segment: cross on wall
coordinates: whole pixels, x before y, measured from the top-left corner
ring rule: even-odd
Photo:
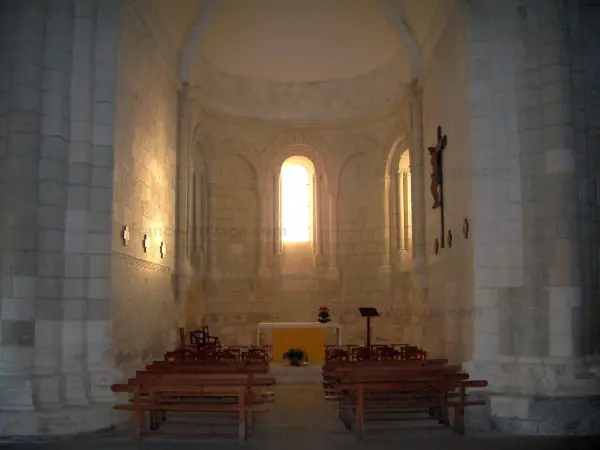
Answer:
[[[437,126],[437,141],[435,146],[428,147],[432,169],[430,190],[434,201],[432,209],[440,209],[440,247],[445,249],[446,239],[445,221],[444,210],[444,182],[443,157],[444,151],[447,145],[447,136],[442,133],[442,126]]]

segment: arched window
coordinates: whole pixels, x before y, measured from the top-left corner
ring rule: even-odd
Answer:
[[[287,159],[282,165],[280,181],[281,203],[280,215],[281,235],[282,244],[305,243],[313,243],[314,202],[314,167],[308,158],[296,156]]]
[[[410,251],[412,247],[412,213],[411,190],[410,158],[408,150],[405,150],[400,159],[398,169],[396,181],[396,193],[398,213],[396,216],[397,223],[396,224],[398,251]]]

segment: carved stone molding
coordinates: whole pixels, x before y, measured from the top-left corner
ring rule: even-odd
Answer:
[[[113,254],[116,262],[122,264],[126,265],[127,267],[139,269],[148,271],[153,272],[160,272],[170,274],[173,269],[169,266],[153,263],[124,253],[118,252],[114,252]]]

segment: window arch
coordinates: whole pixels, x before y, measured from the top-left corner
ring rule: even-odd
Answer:
[[[409,151],[405,150],[400,158],[396,175],[395,187],[396,207],[398,212],[396,215],[396,234],[397,250],[409,252],[412,250],[412,215],[411,184],[410,161]]]

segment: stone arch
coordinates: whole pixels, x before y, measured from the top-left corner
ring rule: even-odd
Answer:
[[[379,270],[379,264],[373,264],[375,259],[379,262],[381,258],[380,245],[383,239],[384,224],[382,222],[381,205],[373,202],[374,198],[381,198],[381,178],[382,171],[378,169],[379,165],[378,159],[374,161],[371,152],[363,151],[354,154],[344,162],[340,170],[339,185],[338,208],[337,215],[339,222],[339,249],[340,267],[345,274],[343,285],[344,292],[352,292],[359,288],[357,284],[360,277],[374,270]]]
[[[365,152],[381,155],[380,146],[376,139],[370,136],[360,135],[350,135],[345,144],[345,150],[342,157],[344,162],[339,168],[341,174],[342,167],[347,161],[355,155]]]
[[[339,196],[342,191],[343,174],[348,168],[353,161],[360,158],[364,156],[368,156],[368,152],[364,151],[360,151],[354,152],[349,156],[340,164],[339,173],[337,177],[338,185],[336,191],[339,201]],[[368,166],[364,167],[359,168],[363,170],[357,170],[355,174],[359,176],[365,175],[372,176],[373,172]]]
[[[260,200],[258,178],[255,167],[246,156],[238,152],[228,152],[219,155],[218,160],[214,160],[214,165],[227,167],[227,170],[220,170],[211,177],[211,211],[213,218],[210,230],[213,234],[214,251],[211,255],[214,264],[234,270],[230,275],[239,276],[239,282],[248,287],[255,274],[258,263],[260,220],[259,208]],[[230,210],[235,207],[235,214]]]
[[[268,146],[262,153],[262,159],[268,173],[274,173],[274,169],[280,167],[286,159],[292,156],[304,156],[311,160],[315,166],[315,171],[322,175],[327,183],[331,183],[331,177],[332,173],[331,166],[333,158],[328,145],[324,140],[312,134],[307,133],[301,130],[286,132],[275,137]]]

